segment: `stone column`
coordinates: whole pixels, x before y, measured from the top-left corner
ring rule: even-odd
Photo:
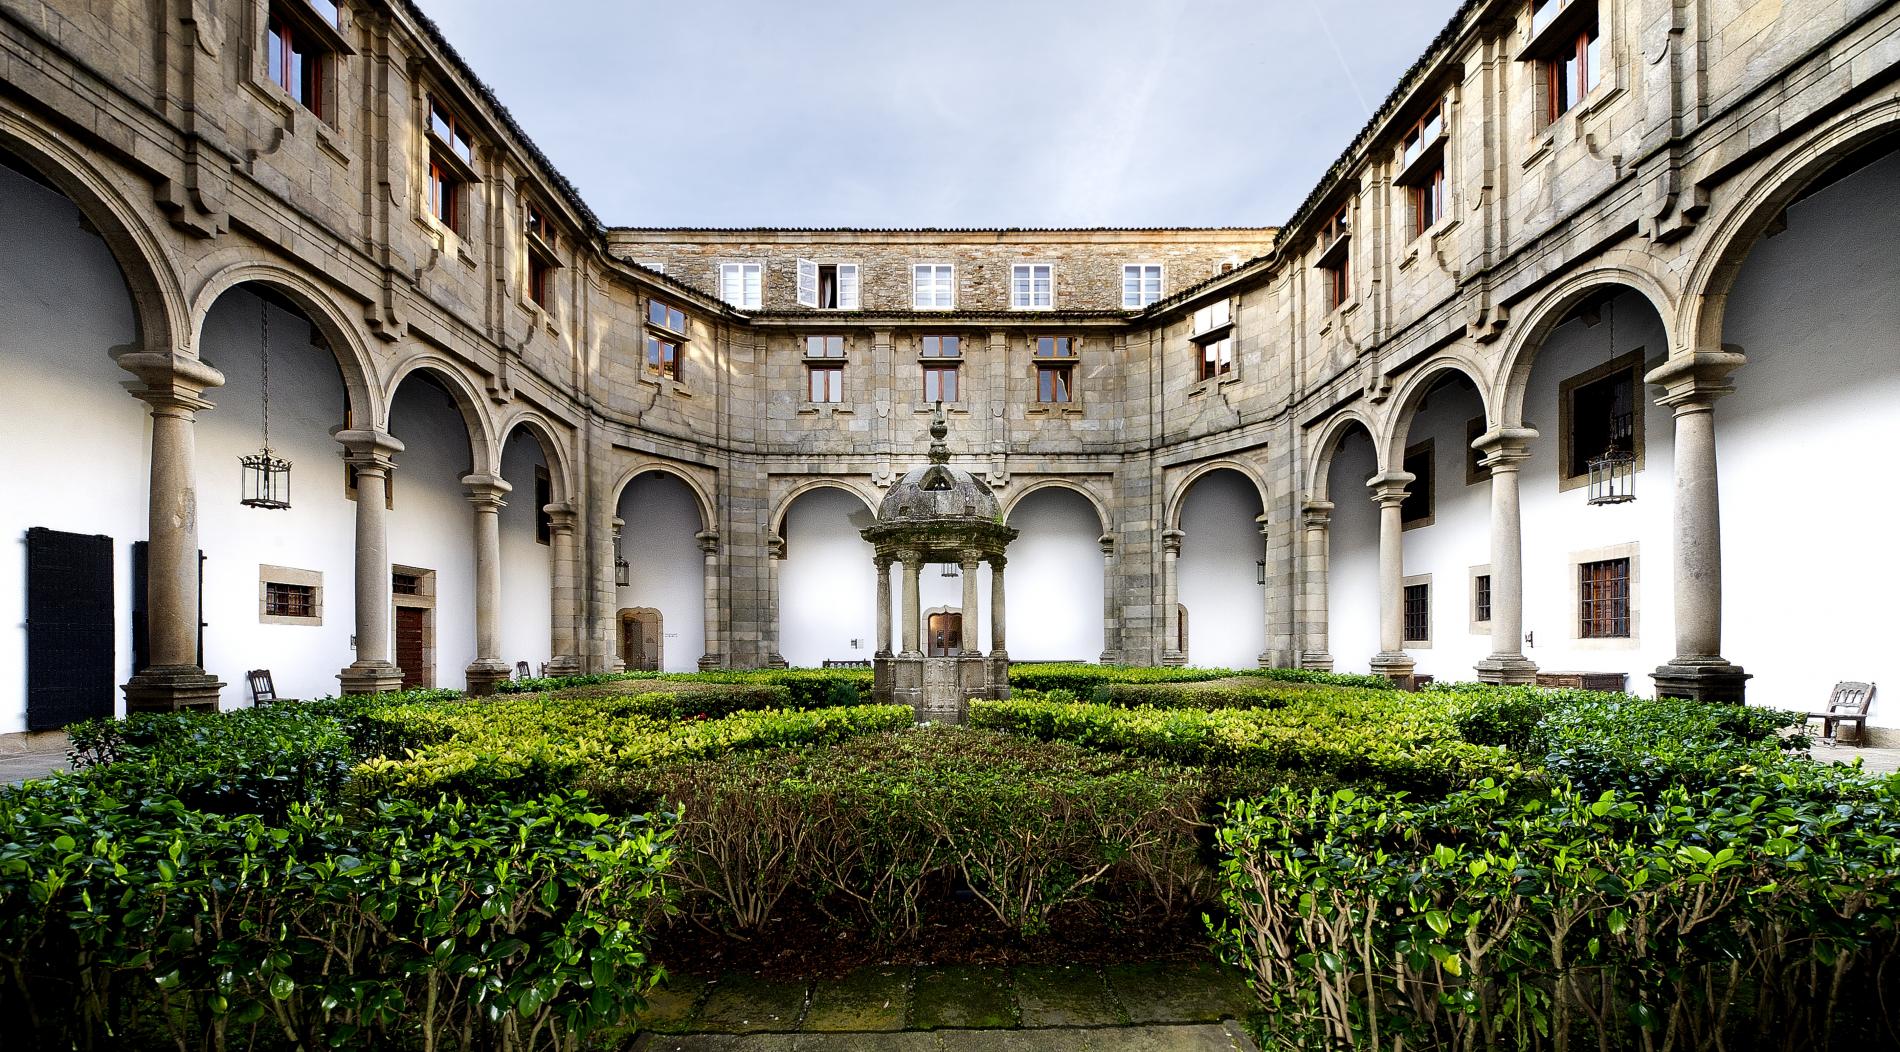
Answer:
[[[974,550],[966,550],[961,553],[959,566],[962,576],[962,589],[960,654],[964,656],[981,656],[982,652],[975,637],[978,630],[978,586],[975,578],[981,563],[982,553]]]
[[[553,576],[550,592],[551,616],[551,656],[547,672],[552,676],[578,675],[584,670],[578,646],[577,625],[580,617],[579,600],[582,574],[576,541],[578,514],[570,504],[549,504],[544,509],[549,516]]]
[[[462,479],[474,512],[476,611],[476,658],[465,670],[468,695],[475,696],[493,694],[496,685],[510,679],[511,667],[500,653],[501,565],[499,523],[499,511],[505,504],[504,496],[513,488],[504,479],[495,476],[469,475]]]
[[[1403,648],[1404,613],[1403,594],[1402,503],[1415,476],[1399,470],[1374,476],[1367,484],[1380,511],[1379,577],[1380,595],[1380,652],[1370,661],[1372,672],[1408,684],[1414,668],[1414,662]]]
[[[765,641],[767,656],[766,665],[771,668],[786,668],[789,664],[780,652],[781,629],[779,596],[781,565],[786,557],[786,544],[784,538],[776,534],[769,534],[767,541],[767,592],[766,601],[769,606],[766,621],[768,635]],[[888,591],[888,581],[886,577],[881,586],[884,591]],[[888,606],[882,604],[883,608],[888,625]],[[888,599],[887,594],[884,598],[886,604]]]
[[[1261,538],[1260,558],[1256,563],[1257,585],[1261,588],[1263,604],[1262,617],[1263,643],[1269,647],[1257,656],[1257,667],[1272,668],[1275,664],[1275,656],[1270,647],[1272,635],[1272,598],[1266,572],[1266,561],[1267,547],[1270,536],[1270,521],[1265,513],[1254,518]]]
[[[356,480],[355,522],[355,608],[356,660],[339,673],[341,688],[345,694],[369,694],[400,690],[403,672],[390,659],[391,638],[392,584],[386,537],[386,516],[389,477],[395,466],[393,456],[403,450],[403,444],[389,434],[371,430],[339,430],[333,435],[346,449],[345,459],[354,468]]]
[[[1008,659],[1006,642],[1005,557],[993,554],[989,559],[992,575],[990,615],[991,621],[991,647],[990,658],[995,662],[1006,665]]]
[[[1097,660],[1104,665],[1114,665],[1121,663],[1120,644],[1120,627],[1117,610],[1114,574],[1115,570],[1115,540],[1112,533],[1104,533],[1098,540],[1103,557],[1104,581],[1104,606],[1103,611],[1104,649]]]
[[[920,575],[923,564],[921,552],[907,550],[900,554],[904,570],[903,619],[902,635],[903,647],[902,656],[914,658],[923,657],[923,652],[920,646],[921,618],[920,595]]]
[[[1331,501],[1307,500],[1302,507],[1303,558],[1304,563],[1303,588],[1306,622],[1299,660],[1301,668],[1329,671],[1333,668],[1333,659],[1329,652],[1329,619],[1330,517],[1335,505]]]
[[[893,559],[889,556],[880,554],[875,559],[877,574],[877,601],[876,650],[873,657],[884,658],[892,656],[891,624],[892,620],[891,567]]]
[[[703,671],[720,668],[723,663],[720,632],[719,579],[719,534],[713,530],[695,534],[703,555],[703,627],[705,651],[698,661],[698,668]]]
[[[1746,362],[1741,353],[1725,349],[1673,357],[1646,377],[1646,382],[1666,389],[1657,402],[1674,410],[1674,585],[1675,657],[1652,673],[1658,696],[1742,703],[1749,674],[1721,657],[1721,540],[1714,402],[1733,391],[1728,375]]]
[[[1480,681],[1498,684],[1534,684],[1538,667],[1523,654],[1521,523],[1519,491],[1519,467],[1530,456],[1528,445],[1538,434],[1530,428],[1500,428],[1486,432],[1473,445],[1485,455],[1481,463],[1491,471],[1491,655],[1475,667]]]
[[[200,591],[195,470],[195,413],[213,407],[202,392],[223,385],[223,374],[196,358],[160,352],[129,352],[117,358],[118,364],[139,378],[131,393],[150,407],[152,441],[149,466],[147,584],[148,665],[123,685],[128,710],[173,710],[187,708],[217,708],[222,682],[202,669],[199,659]]]
[[[1181,530],[1168,530],[1163,533],[1163,620],[1165,636],[1163,641],[1161,663],[1165,665],[1185,665],[1188,656],[1181,645],[1178,592],[1178,560],[1184,535]]]

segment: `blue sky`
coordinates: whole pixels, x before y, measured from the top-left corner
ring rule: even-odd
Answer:
[[[612,225],[919,226],[1272,225],[1285,220],[1454,10],[1453,0],[971,0],[955,3],[894,0],[558,0],[528,9],[502,0],[418,0],[604,220]]]

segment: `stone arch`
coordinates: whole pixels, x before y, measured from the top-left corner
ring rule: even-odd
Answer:
[[[499,475],[499,447],[495,433],[484,409],[481,395],[454,363],[433,355],[425,355],[407,360],[387,381],[387,407],[393,407],[402,384],[417,373],[426,373],[443,385],[455,403],[465,422],[471,455],[471,473],[478,475]]]
[[[1711,232],[1687,275],[1677,325],[1684,338],[1681,345],[1694,352],[1718,352],[1724,350],[1722,339],[1727,297],[1758,241],[1789,205],[1844,161],[1875,146],[1900,147],[1900,99],[1887,98],[1840,117],[1807,136],[1785,147],[1774,159],[1752,171],[1752,178],[1720,215],[1706,223]]]
[[[17,110],[0,108],[0,151],[14,157],[72,202],[105,242],[129,291],[138,325],[140,350],[196,356],[184,338],[191,329],[183,288],[173,260],[161,239],[111,181],[63,142],[26,122]]]
[[[641,475],[651,472],[673,477],[684,484],[692,495],[701,520],[701,529],[705,532],[717,532],[717,521],[714,509],[715,505],[706,484],[684,465],[649,457],[642,457],[621,473],[611,490],[610,509],[617,509],[627,487]]]
[[[807,480],[796,485],[776,502],[770,519],[771,534],[783,537],[785,517],[796,501],[806,494],[823,489],[836,489],[846,492],[859,499],[874,518],[878,512],[878,501],[856,486],[843,479],[823,478]]]
[[[544,414],[532,409],[522,408],[506,419],[498,428],[498,450],[505,450],[509,441],[517,430],[525,430],[538,445],[549,468],[551,497],[554,504],[566,504],[573,498],[572,469],[566,444],[558,438],[558,429]]]
[[[1357,428],[1374,446],[1376,456],[1378,428],[1372,420],[1358,410],[1347,409],[1333,415],[1322,424],[1312,445],[1307,474],[1309,499],[1315,501],[1329,501],[1329,477],[1333,458],[1343,440]]]
[[[1254,488],[1259,498],[1263,514],[1271,506],[1266,485],[1255,469],[1239,461],[1227,457],[1198,464],[1183,476],[1178,484],[1174,486],[1168,501],[1165,519],[1167,529],[1174,530],[1179,529],[1181,516],[1188,494],[1196,481],[1217,471],[1225,470],[1234,471],[1246,479]]]
[[[1531,300],[1521,313],[1524,320],[1501,358],[1484,401],[1493,427],[1524,427],[1524,401],[1535,360],[1553,331],[1585,300],[1619,288],[1637,293],[1654,309],[1661,320],[1667,344],[1673,349],[1679,342],[1675,325],[1677,296],[1671,285],[1651,273],[1652,261],[1648,255],[1630,250],[1619,250],[1606,254],[1598,263],[1562,278]],[[1482,394],[1488,385],[1480,384]]]
[[[1003,504],[1002,511],[1003,520],[1006,524],[1015,511],[1031,494],[1048,489],[1058,489],[1075,493],[1084,498],[1095,511],[1102,533],[1109,533],[1113,527],[1112,521],[1102,500],[1086,486],[1068,479],[1058,478],[1047,478],[1030,483],[1014,494]]]
[[[1474,363],[1457,353],[1445,353],[1437,356],[1412,371],[1395,392],[1392,411],[1386,415],[1387,431],[1375,448],[1381,471],[1401,471],[1412,424],[1426,395],[1444,378],[1455,375],[1467,380],[1478,396],[1488,423],[1495,423],[1493,404],[1485,395],[1489,386],[1482,370]]]
[[[204,321],[215,304],[226,292],[245,284],[263,285],[293,302],[325,341],[338,366],[357,427],[386,430],[389,404],[375,384],[376,369],[358,332],[345,321],[321,285],[301,273],[272,263],[240,262],[219,269],[200,286],[190,305],[192,324],[191,341],[195,354]]]

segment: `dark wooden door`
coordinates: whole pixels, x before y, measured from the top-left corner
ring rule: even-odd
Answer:
[[[621,658],[626,670],[658,670],[661,656],[660,639],[661,618],[657,611],[643,611],[624,615],[621,621]]]
[[[405,690],[425,688],[431,686],[425,660],[425,633],[429,610],[415,607],[397,607],[395,612],[396,662],[402,671],[402,685]]]
[[[958,655],[961,651],[961,613],[933,613],[928,617],[928,656],[938,657]]]
[[[52,730],[82,719],[114,715],[115,636],[112,538],[32,528],[27,531],[27,725],[30,730]]]

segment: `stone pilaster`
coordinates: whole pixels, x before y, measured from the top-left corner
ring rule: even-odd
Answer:
[[[199,665],[199,552],[194,428],[196,412],[213,408],[202,392],[223,385],[223,374],[196,358],[160,352],[131,352],[118,357],[118,364],[139,378],[131,393],[150,407],[152,441],[149,466],[147,617],[150,662],[122,687],[129,711],[216,708],[223,683]]]
[[[705,530],[695,535],[703,556],[703,612],[704,652],[697,664],[702,671],[720,668],[724,664],[720,630],[721,625],[719,551],[719,533]]]
[[[1178,587],[1178,564],[1184,533],[1179,530],[1167,530],[1162,533],[1163,549],[1163,615],[1164,633],[1161,664],[1178,666],[1186,664],[1187,654],[1182,644],[1179,614]]]
[[[1497,684],[1534,684],[1538,667],[1522,653],[1523,627],[1522,604],[1522,552],[1519,477],[1520,464],[1529,458],[1529,444],[1538,434],[1530,428],[1501,428],[1488,431],[1473,444],[1484,454],[1481,464],[1490,470],[1491,504],[1491,627],[1492,653],[1475,667],[1482,682]]]
[[[1115,539],[1113,533],[1104,533],[1098,540],[1103,557],[1104,577],[1104,607],[1103,614],[1104,648],[1098,659],[1102,665],[1121,664],[1120,636],[1121,630],[1116,590]]]
[[[390,660],[392,604],[392,579],[387,553],[386,516],[389,478],[395,467],[394,456],[403,450],[403,444],[389,434],[371,430],[339,430],[333,436],[345,447],[345,460],[353,467],[356,481],[355,623],[356,635],[356,660],[338,674],[342,691],[347,694],[369,694],[400,690],[403,672]]]
[[[1722,621],[1721,537],[1714,402],[1733,391],[1729,374],[1746,363],[1743,354],[1726,350],[1675,356],[1646,376],[1647,383],[1665,388],[1657,402],[1674,410],[1674,585],[1675,657],[1652,673],[1658,696],[1742,703],[1749,674],[1720,656]]]
[[[782,627],[780,611],[780,584],[783,564],[787,556],[785,538],[775,533],[768,536],[767,545],[767,589],[766,602],[768,609],[764,612],[766,660],[767,668],[786,668],[789,664],[780,651]],[[880,645],[887,645],[889,616],[888,601],[888,565],[880,567],[880,608],[885,626]]]
[[[581,564],[577,542],[578,512],[569,504],[549,504],[544,509],[550,518],[553,577],[550,590],[551,656],[547,672],[553,676],[577,675],[583,671],[577,632],[580,619]]]
[[[462,479],[472,506],[476,563],[476,658],[465,670],[467,693],[474,697],[492,694],[497,685],[510,679],[511,668],[500,652],[501,569],[499,513],[512,486],[498,476],[470,475]]]
[[[1401,506],[1414,475],[1398,470],[1374,476],[1366,483],[1380,512],[1379,573],[1380,651],[1370,662],[1372,672],[1408,685],[1416,664],[1403,647],[1403,523]]]
[[[1304,617],[1305,625],[1299,660],[1300,668],[1330,671],[1334,665],[1329,650],[1329,614],[1330,518],[1335,506],[1332,501],[1308,500],[1303,504],[1301,522],[1303,542],[1302,558],[1303,562],[1302,586],[1305,603]]]
[[[1256,657],[1258,668],[1275,668],[1276,656],[1270,647],[1273,636],[1273,603],[1266,570],[1266,553],[1271,534],[1271,524],[1268,516],[1264,513],[1254,519],[1261,539],[1260,559],[1256,562],[1257,584],[1261,589],[1263,602],[1262,617],[1262,637],[1269,647]]]

